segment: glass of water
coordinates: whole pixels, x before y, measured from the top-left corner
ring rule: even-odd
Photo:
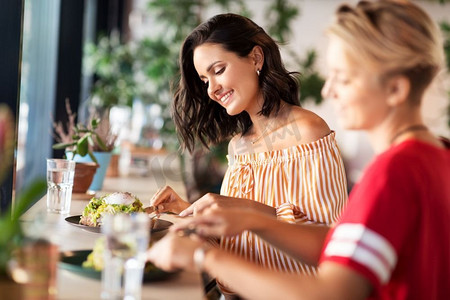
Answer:
[[[149,244],[150,232],[150,224],[148,215],[145,213],[134,213],[132,214],[120,213],[118,214],[108,214],[104,215],[102,225],[102,232],[106,237],[106,243],[104,251],[104,268],[102,274],[102,299],[141,299],[141,295],[143,275],[146,259],[145,254]]]
[[[47,159],[47,211],[62,214],[68,214],[70,210],[72,190],[75,170],[75,162],[73,161],[62,159]]]

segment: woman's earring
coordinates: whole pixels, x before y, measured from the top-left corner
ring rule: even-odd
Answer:
[[[260,70],[258,69],[257,68],[256,72],[259,77],[260,74]]]

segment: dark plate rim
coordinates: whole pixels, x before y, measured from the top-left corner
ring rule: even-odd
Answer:
[[[82,267],[81,263],[86,260],[88,255],[93,251],[91,250],[75,250],[69,251],[60,252],[59,267],[60,268],[79,275],[85,277],[101,280],[101,271],[97,271],[90,268],[86,268]],[[180,272],[179,271],[171,272],[167,272],[155,267],[149,271],[144,273],[143,282],[148,282],[164,280],[169,278]],[[70,262],[75,258],[76,262]]]
[[[100,226],[96,227],[93,227],[85,225],[79,224],[80,219],[82,215],[72,215],[74,216],[69,216],[65,218],[65,221],[72,225],[83,229],[87,231],[97,233],[101,233],[101,228]],[[151,228],[151,233],[160,232],[160,231],[167,230],[173,223],[169,221],[161,219],[156,219],[156,228]]]

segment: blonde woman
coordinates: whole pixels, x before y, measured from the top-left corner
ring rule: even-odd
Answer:
[[[297,259],[320,266],[316,277],[282,274],[244,261],[236,256],[217,249],[207,248],[197,239],[169,235],[149,251],[149,258],[161,267],[168,269],[175,267],[193,267],[195,261],[198,266],[229,285],[246,299],[448,299],[450,292],[450,184],[450,142],[433,135],[424,124],[421,115],[421,103],[424,92],[443,64],[443,52],[438,30],[427,14],[413,3],[406,1],[385,0],[372,2],[362,1],[355,6],[343,5],[337,10],[335,21],[328,30],[330,40],[327,59],[330,72],[322,94],[335,103],[339,119],[345,128],[366,131],[377,154],[360,181],[351,192],[348,205],[338,222],[330,229],[324,226],[296,225],[279,222],[255,211],[222,210],[210,209],[173,230],[194,226],[200,236],[232,235],[245,229],[253,232]]]
[[[208,194],[191,205],[182,199],[169,187],[162,188],[150,201],[160,212],[170,211],[186,215],[197,213],[211,206],[256,210],[283,221],[293,223],[331,224],[336,221],[347,199],[346,182],[343,164],[335,139],[335,134],[319,116],[298,106],[298,82],[292,73],[285,70],[277,44],[264,30],[248,18],[234,14],[220,14],[197,27],[186,39],[180,52],[181,79],[173,104],[175,124],[183,146],[192,151],[195,144],[201,142],[206,146],[230,138],[228,155],[229,167],[224,178],[220,195]],[[221,239],[220,247],[266,268],[299,274],[314,274],[314,269],[291,258],[266,243],[251,232],[245,232]],[[233,292],[222,287],[225,293]]]

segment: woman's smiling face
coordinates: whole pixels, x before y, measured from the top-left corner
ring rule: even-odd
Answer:
[[[220,44],[206,43],[195,48],[193,58],[195,68],[200,78],[206,84],[209,97],[224,107],[229,115],[236,115],[244,111],[251,113],[257,112],[261,109],[257,101],[260,96],[259,90],[258,77],[256,70],[260,69],[254,58],[254,50],[246,57],[240,57],[233,52],[227,51]]]

